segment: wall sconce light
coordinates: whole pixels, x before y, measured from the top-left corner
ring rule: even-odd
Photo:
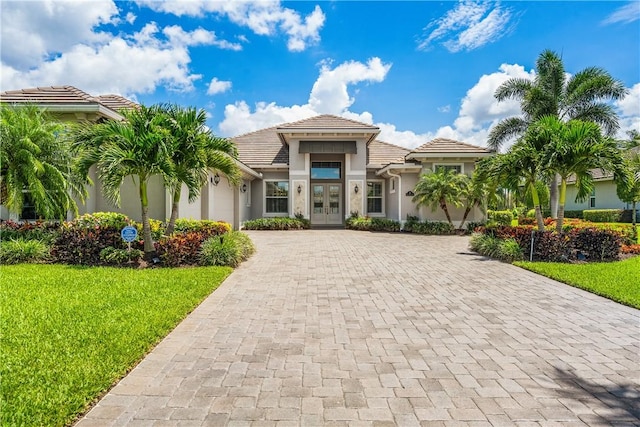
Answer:
[[[246,183],[242,183],[244,184],[240,187],[240,191],[243,193],[245,193],[247,191],[247,187]]]
[[[357,184],[356,184],[354,188],[354,192],[357,194],[359,192],[359,188]]]
[[[298,185],[297,190],[298,194],[301,194],[302,190],[302,189],[301,185]]]
[[[413,191],[409,190],[406,194],[407,197],[413,197],[415,195]]]
[[[216,186],[218,185],[220,181],[220,177],[218,173],[216,173],[211,179],[211,183],[212,183]]]

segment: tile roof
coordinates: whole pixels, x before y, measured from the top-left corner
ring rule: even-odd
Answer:
[[[378,127],[360,122],[333,115],[324,114],[290,123],[288,123],[277,126],[278,131],[301,129],[320,129],[324,128],[335,129],[345,129],[366,130],[372,132],[380,131]]]
[[[410,151],[409,149],[375,139],[368,147],[368,155],[367,164],[376,165],[387,165],[391,163],[404,163],[404,158]]]
[[[437,138],[422,145],[411,151],[411,153],[458,153],[463,154],[467,153],[471,154],[484,153],[492,153],[489,149],[465,143],[445,138]]]
[[[237,147],[239,156],[239,160],[251,167],[255,167],[276,164],[288,164],[289,158],[288,146],[284,145],[280,139],[276,127],[271,127],[231,138],[235,143]]]
[[[130,100],[119,95],[111,94],[106,95],[101,95],[97,97],[98,101],[105,106],[113,110],[117,111],[123,109],[137,109],[140,105]]]
[[[601,169],[591,169],[590,172],[594,180],[609,180],[614,178],[614,172],[604,171]],[[629,149],[626,151],[635,155],[640,155],[640,147],[633,147]],[[567,184],[571,184],[575,183],[575,175],[570,175],[567,179]]]
[[[52,86],[48,87],[40,87],[7,91],[0,93],[0,101],[10,103],[24,103],[29,102],[40,103],[61,104],[98,103],[99,100],[85,92],[72,86]]]

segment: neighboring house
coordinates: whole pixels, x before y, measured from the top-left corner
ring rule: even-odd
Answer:
[[[432,168],[445,167],[470,175],[478,159],[493,154],[487,149],[447,139],[437,138],[413,150],[377,140],[380,129],[371,125],[331,115],[322,115],[261,130],[230,138],[237,144],[242,180],[238,186],[231,186],[225,178],[212,172],[199,198],[193,204],[181,199],[179,216],[187,218],[225,220],[239,229],[246,220],[257,218],[300,215],[311,220],[313,227],[340,226],[352,214],[384,217],[404,222],[408,214],[424,220],[445,220],[444,213],[424,207],[417,209],[412,200],[413,190],[421,174]],[[135,108],[135,104],[115,95],[93,97],[73,87],[66,86],[3,92],[0,96],[0,103],[38,103],[63,120],[85,120],[123,119],[117,112],[121,108]],[[97,185],[90,189],[90,196],[80,212],[90,212],[110,210],[123,212],[135,219],[139,219],[140,209],[134,185],[130,181],[122,190],[122,209],[107,205]],[[164,220],[170,214],[171,198],[158,177],[150,190],[150,217]],[[475,208],[468,217],[469,221],[481,220],[484,214]],[[451,208],[452,217],[457,223],[461,220],[463,209]]]
[[[591,171],[594,181],[594,190],[586,200],[582,202],[575,202],[577,191],[575,184],[575,178],[570,176],[567,182],[567,189],[565,210],[611,209],[632,209],[632,203],[626,203],[620,200],[617,195],[616,185],[613,174],[599,169],[595,169]],[[640,148],[632,148],[632,150],[640,151]]]

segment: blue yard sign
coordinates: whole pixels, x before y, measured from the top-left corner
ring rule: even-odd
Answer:
[[[128,243],[130,243],[134,241],[137,237],[138,233],[136,228],[132,226],[125,226],[121,231],[121,236],[124,241]]]

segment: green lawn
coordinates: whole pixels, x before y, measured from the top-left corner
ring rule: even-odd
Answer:
[[[623,261],[606,263],[571,264],[539,262],[517,262],[513,264],[537,273],[588,291],[602,296],[626,305],[640,309],[640,255]]]
[[[232,269],[225,267],[137,270],[109,268],[86,268],[55,265],[34,265],[0,266],[0,418],[2,425],[57,426],[68,425],[97,397],[117,381],[226,278]]]

